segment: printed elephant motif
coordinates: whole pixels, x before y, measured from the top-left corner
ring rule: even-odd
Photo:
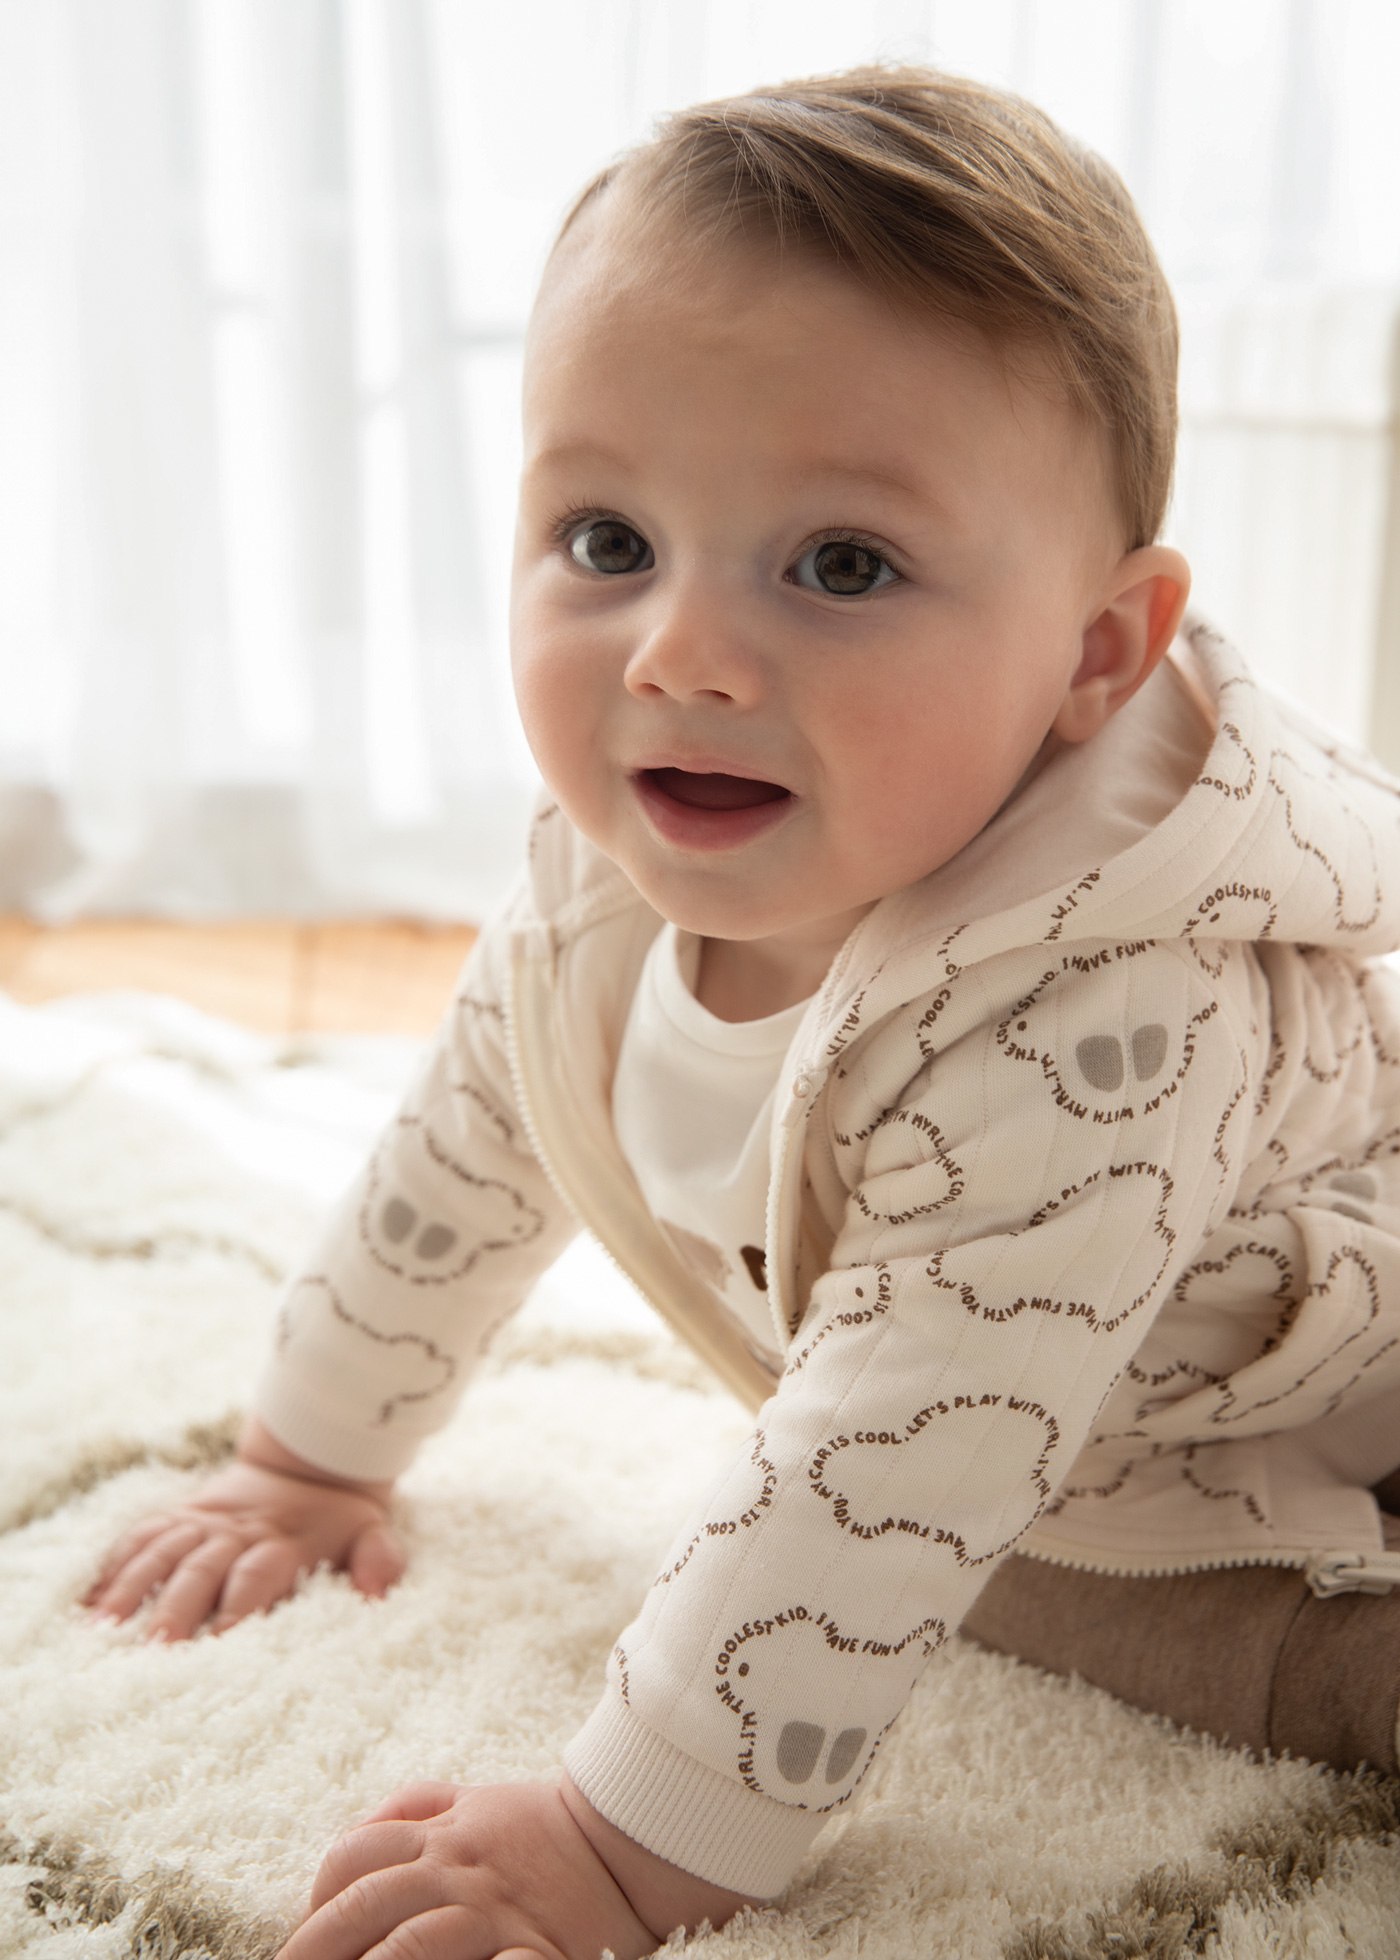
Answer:
[[[382,1269],[413,1287],[441,1286],[463,1278],[485,1253],[512,1249],[533,1239],[543,1227],[542,1215],[517,1190],[499,1180],[477,1176],[458,1163],[420,1117],[403,1114],[381,1143],[369,1165],[359,1212],[359,1235],[370,1255]],[[416,1194],[435,1185],[440,1193],[431,1214]],[[489,1237],[472,1228],[473,1219],[490,1217]]]
[[[1288,1426],[1292,1401],[1302,1393],[1316,1418],[1332,1414],[1367,1370],[1398,1345],[1400,1328],[1393,1303],[1384,1298],[1376,1266],[1354,1245],[1342,1244],[1331,1251],[1324,1273],[1286,1313],[1276,1335],[1257,1358],[1224,1378],[1213,1392],[1218,1401],[1204,1424],[1196,1423],[1197,1434],[1229,1429],[1248,1436]]]
[[[870,1223],[884,1227],[904,1225],[915,1219],[931,1219],[961,1198],[966,1187],[966,1173],[951,1153],[940,1127],[918,1109],[898,1108],[884,1113],[871,1128],[862,1174],[871,1191],[855,1189],[853,1202]]]
[[[1298,1266],[1302,1251],[1291,1231],[1264,1236],[1233,1220],[1214,1235],[1198,1258],[1178,1276],[1166,1304],[1124,1372],[1114,1402],[1114,1418],[1127,1420],[1133,1430],[1152,1417],[1154,1436],[1173,1423],[1189,1435],[1214,1403],[1210,1393],[1233,1371],[1276,1347],[1295,1314],[1301,1285]]]
[[[951,1396],[892,1418],[889,1428],[862,1429],[829,1438],[807,1468],[807,1482],[813,1494],[828,1505],[831,1522],[842,1531],[864,1541],[917,1537],[931,1546],[948,1546],[960,1567],[975,1567],[1000,1556],[1026,1532],[1044,1508],[1052,1487],[1046,1472],[1060,1440],[1059,1423],[1039,1403],[1008,1394],[989,1392]],[[915,1494],[921,1489],[919,1459],[926,1453],[932,1462],[994,1459],[1003,1471],[1007,1494],[999,1514],[988,1520],[981,1492],[921,1501],[917,1495],[897,1501],[900,1516],[888,1509],[891,1469],[897,1470],[901,1489]]]
[[[1286,833],[1301,859],[1295,889],[1301,902],[1311,902],[1331,912],[1337,928],[1347,933],[1369,930],[1381,913],[1382,897],[1377,841],[1363,818],[1325,790],[1319,797],[1317,780],[1284,750],[1277,750],[1270,760],[1268,783],[1283,803]],[[1313,823],[1319,813],[1323,819],[1314,832]],[[1304,884],[1313,888],[1303,897]]]
[[[1062,1270],[1059,1226],[1067,1219],[1074,1240],[1082,1230],[1072,1211],[1103,1189],[1114,1230],[1124,1247],[1132,1248],[1109,1298],[1099,1301],[1050,1293],[1014,1292],[1014,1282],[997,1291],[977,1247],[952,1247],[933,1255],[926,1274],[940,1288],[955,1292],[968,1312],[999,1324],[1025,1313],[1041,1313],[1081,1321],[1095,1334],[1113,1333],[1151,1297],[1169,1266],[1177,1234],[1166,1218],[1173,1182],[1164,1166],[1144,1162],[1108,1166],[1046,1200],[1015,1237],[1029,1241],[1036,1232],[1045,1233],[1043,1253],[1038,1257],[1033,1243],[1024,1247],[1018,1269]]]
[[[445,1257],[456,1243],[458,1235],[455,1228],[441,1221],[421,1218],[413,1206],[400,1196],[392,1196],[385,1201],[380,1214],[380,1228],[384,1239],[401,1249],[401,1256],[429,1264]],[[410,1253],[404,1250],[405,1240],[414,1239]]]
[[[1189,1071],[1196,1050],[1198,1017],[1192,1016],[1183,1024],[1140,1009],[1107,1023],[1101,998],[1093,996],[1081,1003],[1074,985],[1078,962],[1133,958],[1137,949],[1127,947],[1067,958],[1064,969],[1049,975],[1017,1005],[997,1029],[996,1042],[1008,1059],[1032,1069],[1065,1117],[1096,1124],[1125,1122],[1153,1111],[1177,1090]]]
[[[1181,923],[1180,934],[1199,965],[1212,979],[1218,979],[1231,959],[1237,957],[1235,947],[1269,939],[1277,922],[1278,905],[1272,889],[1231,880],[1210,887],[1197,901],[1193,910]]]
[[[777,1466],[766,1454],[767,1442],[764,1430],[760,1428],[755,1432],[747,1465],[738,1475],[730,1504],[720,1516],[710,1516],[691,1536],[681,1551],[652,1583],[657,1586],[669,1585],[687,1566],[702,1542],[725,1539],[751,1530],[771,1512],[778,1483]]]
[[[891,1640],[846,1632],[829,1612],[807,1604],[798,1604],[736,1624],[724,1639],[715,1659],[716,1693],[738,1719],[734,1766],[748,1788],[799,1808],[825,1812],[845,1803],[869,1768],[882,1739],[898,1715],[924,1662],[947,1639],[944,1622],[931,1616]]]
[[[485,1122],[505,1145],[513,1148],[517,1146],[516,1127],[501,1108],[477,1085],[465,1079],[453,1079],[448,1086],[453,1102],[457,1107],[455,1119],[467,1133],[473,1126]]]
[[[366,1418],[380,1428],[391,1421],[398,1406],[427,1399],[444,1391],[456,1377],[456,1362],[425,1334],[404,1330],[392,1332],[377,1328],[350,1312],[325,1276],[313,1275],[302,1278],[292,1289],[279,1314],[276,1337],[279,1354],[300,1346],[315,1354],[327,1337],[337,1346],[349,1329],[356,1349],[354,1379],[371,1382],[372,1411]]]
[[[1191,1444],[1179,1453],[1178,1471],[1181,1482],[1193,1495],[1214,1508],[1238,1506],[1253,1525],[1273,1529],[1272,1519],[1265,1503],[1252,1483],[1245,1480],[1255,1470],[1255,1479],[1267,1487],[1267,1479],[1258,1479],[1251,1452],[1237,1444],[1209,1446]]]
[[[1111,1092],[1120,1088],[1125,1078],[1124,1044],[1115,1033],[1088,1035],[1078,1042],[1075,1052],[1080,1072],[1092,1087]],[[1158,1021],[1137,1026],[1127,1038],[1131,1053],[1133,1074],[1139,1082],[1151,1081],[1161,1073],[1165,1061],[1168,1042],[1167,1027]]]
[[[1246,802],[1254,795],[1259,783],[1259,768],[1257,759],[1246,743],[1236,723],[1222,719],[1202,772],[1192,788],[1211,791],[1234,803]]]

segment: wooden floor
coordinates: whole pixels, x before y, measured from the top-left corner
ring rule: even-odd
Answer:
[[[87,922],[57,929],[0,914],[0,990],[30,1004],[71,993],[123,989],[169,994],[259,1031],[285,1034],[370,1032],[426,1034],[436,1025],[449,999],[456,976],[475,935],[472,929],[387,921],[305,924],[276,921],[193,926],[146,920]]]

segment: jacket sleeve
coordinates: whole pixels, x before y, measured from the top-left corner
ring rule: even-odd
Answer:
[[[1250,1063],[1204,971],[1185,948],[1142,946],[1068,955],[1045,949],[1043,978],[937,1049],[938,1020],[913,1004],[905,1028],[872,1039],[861,1095],[873,1116],[865,1134],[835,1137],[854,1169],[845,1220],[752,1438],[676,1539],[640,1610],[612,1651],[602,1699],[565,1754],[566,1769],[601,1813],[659,1855],[708,1881],[762,1897],[782,1891],[826,1816],[851,1798],[929,1657],[950,1637],[993,1571],[1042,1514],[1175,1279],[1233,1189],[1232,1126]]]
[[[485,928],[463,967],[453,1000],[401,1107],[327,1221],[307,1262],[286,1293],[253,1406],[260,1419],[289,1449],[339,1475],[379,1481],[401,1473],[424,1437],[445,1425],[490,1339],[579,1228],[529,1147],[511,1082],[504,1036],[504,924]]]

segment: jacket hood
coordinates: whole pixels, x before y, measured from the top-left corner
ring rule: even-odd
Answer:
[[[924,879],[875,905],[841,949],[822,992],[828,1010],[857,988],[875,990],[863,1016],[927,990],[933,953],[949,975],[1027,945],[1156,939],[1303,942],[1366,959],[1400,949],[1400,782],[1368,755],[1342,743],[1257,683],[1230,642],[1197,614],[1189,614],[1168,659],[1097,736],[1054,754],[958,855]],[[536,915],[564,928],[638,899],[625,876],[544,800],[531,831],[529,889]]]
[[[882,979],[909,954],[927,968],[932,933],[955,971],[1031,944],[1178,939],[1192,942],[1273,940],[1327,947],[1365,959],[1400,947],[1400,783],[1364,752],[1348,747],[1256,682],[1233,645],[1198,615],[1188,615],[1181,636],[1148,684],[1089,742],[1063,750],[947,865],[874,909],[848,941],[838,965],[857,971],[879,935],[885,945]]]

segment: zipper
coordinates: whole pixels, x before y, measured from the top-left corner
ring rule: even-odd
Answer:
[[[614,1253],[611,1247],[584,1216],[574,1193],[567,1189],[557,1172],[551,1157],[543,1148],[526,1085],[519,1047],[517,1003],[517,960],[530,956],[520,952],[511,958],[503,1002],[503,1017],[507,1062],[515,1098],[530,1149],[554,1192],[568,1210],[584,1222],[611,1265],[636,1290],[645,1292],[637,1278]],[[557,943],[552,927],[546,927],[549,937],[548,969],[552,981],[557,959]]]
[[[1344,1551],[1336,1551],[1315,1555],[1306,1568],[1307,1583],[1318,1598],[1344,1592],[1382,1594],[1400,1585],[1400,1551],[1388,1550],[1377,1553],[1362,1554]]]
[[[793,1181],[788,1172],[795,1130],[800,1120],[810,1112],[831,1071],[825,1065],[800,1065],[791,1081],[790,1090],[774,1132],[777,1146],[770,1166],[765,1217],[765,1263],[770,1314],[780,1357],[785,1354],[794,1336],[784,1292],[785,1275],[781,1251],[788,1235],[785,1230],[789,1191]]]
[[[787,1235],[785,1230],[789,1180],[788,1167],[796,1126],[810,1113],[831,1072],[830,1064],[800,1063],[792,1079],[787,1100],[769,1137],[777,1149],[772,1153],[765,1217],[765,1262],[771,1318],[780,1356],[785,1355],[796,1331],[784,1297],[784,1270],[780,1252]],[[864,920],[858,921],[836,954],[815,1000],[794,1039],[799,1041],[808,1025],[819,1033],[830,1028],[835,1003],[841,993],[851,961],[852,950]]]
[[[1400,1585],[1400,1551],[1386,1550],[1363,1553],[1340,1549],[1321,1552],[1254,1553],[1216,1559],[1185,1556],[1169,1562],[1152,1565],[1112,1566],[1088,1559],[1071,1557],[1026,1545],[1022,1555],[1047,1563],[1110,1577],[1166,1577],[1206,1571],[1269,1565],[1301,1570],[1312,1593],[1321,1598],[1352,1592],[1383,1594]]]
[[[502,1015],[507,1063],[516,1103],[531,1152],[556,1195],[570,1211],[577,1215],[578,1209],[572,1194],[564,1188],[551,1161],[542,1148],[530,1101],[525,1092],[524,1075],[519,1052],[517,1001],[517,960],[526,956],[513,953],[508,966],[502,1001]],[[552,979],[557,957],[557,944],[552,926],[543,928],[548,935],[548,966]],[[603,1246],[604,1252],[614,1266],[631,1282],[631,1275],[627,1274],[607,1246]]]
[[[649,1303],[674,1332],[699,1354],[744,1405],[756,1411],[772,1394],[776,1381],[749,1352],[736,1331],[731,1342],[723,1325],[714,1327],[715,1339],[706,1338],[709,1328],[672,1303],[672,1290],[658,1283],[658,1275],[638,1269],[618,1256],[613,1244],[638,1237],[632,1219],[619,1222],[591,1201],[599,1183],[597,1162],[591,1168],[592,1183],[584,1182],[580,1188],[588,1195],[581,1200],[579,1191],[571,1190],[544,1147],[531,1096],[519,1040],[520,974],[527,960],[546,966],[551,982],[557,966],[559,943],[553,929],[548,927],[548,956],[545,962],[519,942],[512,952],[503,1008],[506,1056],[517,1103],[528,1143],[553,1190],[591,1234],[613,1266]]]

